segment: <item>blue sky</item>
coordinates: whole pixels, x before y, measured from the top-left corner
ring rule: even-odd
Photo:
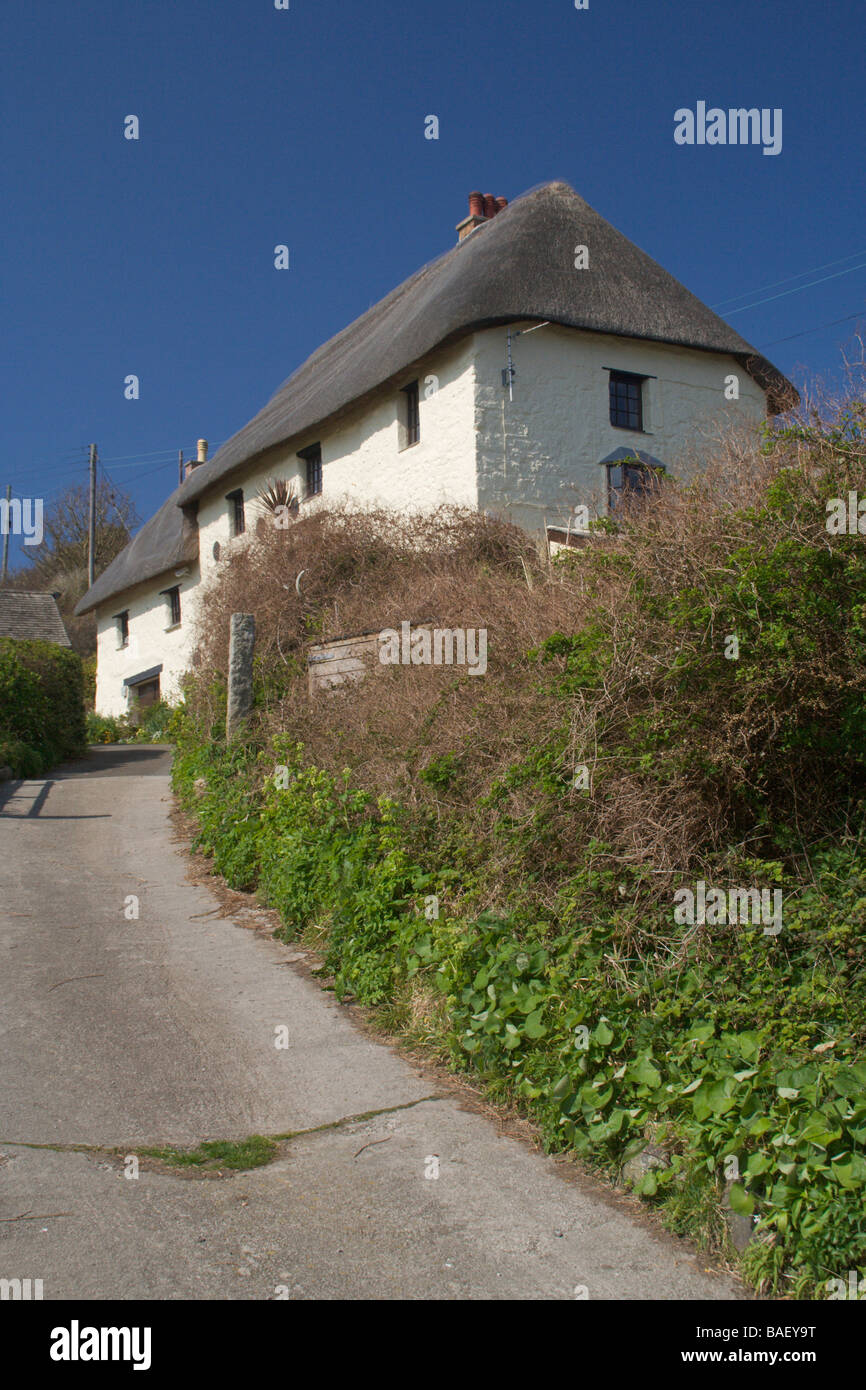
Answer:
[[[291,0],[288,12],[268,0],[12,0],[5,13],[2,106],[4,301],[1,488],[47,500],[86,475],[87,444],[94,441],[108,475],[132,494],[144,520],[174,487],[179,448],[189,456],[199,435],[216,447],[246,422],[310,352],[419,267],[451,246],[471,188],[512,198],[541,182],[561,178],[795,379],[838,376],[841,346],[866,319],[866,236],[862,75],[866,12],[857,2],[756,4],[749,0],[697,6],[687,0],[592,0],[583,12],[570,0],[445,0],[417,6],[389,0]],[[675,109],[711,105],[783,108],[783,152],[765,157],[759,147],[684,147],[673,142]],[[275,271],[273,247],[290,247],[291,269]],[[124,139],[124,117],[139,116],[140,140]],[[124,378],[140,377],[140,399],[124,399]],[[423,138],[428,114],[439,117],[439,141]]]

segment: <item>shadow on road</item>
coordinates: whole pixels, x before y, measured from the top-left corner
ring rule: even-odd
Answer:
[[[61,764],[48,775],[41,778],[19,779],[0,784],[0,814],[18,818],[49,820],[56,819],[98,819],[109,817],[80,815],[72,817],[40,815],[53,783],[92,776],[168,776],[171,769],[172,745],[135,745],[113,744],[91,746],[84,757]]]
[[[166,776],[170,773],[172,757],[172,745],[107,744],[90,746],[84,758],[61,764],[51,772],[52,780],[57,781],[89,775],[148,776],[153,775]]]

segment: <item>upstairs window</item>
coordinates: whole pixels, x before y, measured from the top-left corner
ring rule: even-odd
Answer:
[[[180,590],[179,585],[161,592],[167,603],[169,621],[168,626],[171,627],[179,626],[181,622],[181,613]]]
[[[625,459],[619,462],[607,465],[609,511],[612,514],[622,509],[624,505],[650,497],[658,490],[665,470],[663,465],[649,465],[634,459]]]
[[[419,382],[415,380],[403,388],[401,394],[404,400],[400,436],[400,447],[404,449],[420,442]]]
[[[322,490],[322,454],[320,442],[300,451],[298,457],[304,460],[306,469],[305,486],[305,497],[309,498],[321,494]]]
[[[117,635],[117,644],[119,649],[127,647],[129,643],[129,612],[126,610],[114,616]]]
[[[244,494],[242,489],[237,489],[226,495],[226,500],[229,505],[229,521],[231,538],[244,534],[245,526]]]
[[[644,377],[634,374],[611,370],[609,382],[609,396],[610,422],[612,426],[643,432],[643,387]]]

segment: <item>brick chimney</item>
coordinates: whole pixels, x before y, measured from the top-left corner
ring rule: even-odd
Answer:
[[[507,206],[507,199],[503,197],[495,197],[490,194],[483,194],[477,191],[469,193],[469,214],[457,226],[458,240],[462,241],[480,226],[484,225]]]

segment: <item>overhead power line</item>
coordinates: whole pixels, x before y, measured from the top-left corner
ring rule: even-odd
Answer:
[[[726,317],[749,310],[771,301],[799,292],[803,290],[861,269],[866,268],[866,262],[832,274],[793,288],[740,307],[736,309],[726,311]]]
[[[863,309],[839,319],[833,320],[806,330],[800,331],[782,338],[758,345],[761,349],[769,347],[820,331],[831,326],[836,326],[856,318],[866,317],[866,307]]]
[[[825,270],[861,255],[866,255],[866,248],[833,261],[803,271],[749,291],[738,294],[710,306],[713,310],[717,310],[728,304],[734,303],[739,299],[747,297],[752,294],[759,294],[769,289],[773,289],[809,274],[813,274]]]

